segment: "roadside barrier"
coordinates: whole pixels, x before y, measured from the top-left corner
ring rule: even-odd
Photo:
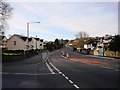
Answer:
[[[70,58],[70,57],[69,53],[62,50],[61,52],[61,56],[65,58]]]

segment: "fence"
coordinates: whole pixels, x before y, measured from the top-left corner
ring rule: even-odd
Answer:
[[[104,56],[113,57],[120,57],[120,52],[118,50],[117,52],[111,51],[106,51],[104,54]]]

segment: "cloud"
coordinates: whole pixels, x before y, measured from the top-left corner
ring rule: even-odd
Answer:
[[[13,19],[11,20],[9,20],[10,31],[11,30],[15,30],[13,31],[17,30],[20,30],[24,32],[27,32],[27,19],[23,16],[22,15],[17,13],[18,14],[15,14]],[[53,32],[49,32],[51,31],[45,28],[39,24],[35,23],[29,23],[29,30],[32,32],[42,33],[51,35],[56,36],[61,36],[58,34]],[[18,19],[16,19],[17,17]],[[19,17],[20,18],[18,18],[18,17]]]
[[[114,2],[118,2],[120,0],[34,0],[34,2]],[[33,2],[32,0],[5,0],[8,2]]]
[[[65,17],[65,18],[63,17],[55,16],[51,18],[49,22],[55,23],[53,24],[61,27],[62,27],[71,32],[75,32],[84,31],[88,33],[90,33],[90,35],[94,36],[95,34],[100,35],[102,35],[108,33],[113,33],[118,30],[117,27],[118,27],[117,24],[117,15],[111,14],[112,15],[108,14],[105,14],[103,13],[104,16],[101,16],[97,17],[99,16],[93,17],[95,16],[88,17],[90,16],[75,17],[77,16],[71,17]]]
[[[28,3],[23,2],[19,3],[16,2],[14,5],[15,7],[15,9],[13,17],[10,21],[10,27],[15,29],[17,30],[21,30],[26,31],[26,23],[28,22],[32,22],[39,21],[42,23],[38,24],[30,24],[30,29],[32,32],[48,34],[51,36],[65,37],[63,36],[65,32],[70,34],[70,36],[72,32],[73,34],[80,31],[84,31],[91,35],[92,36],[99,35],[103,35],[107,33],[111,33],[109,34],[116,33],[117,31],[117,10],[115,11],[117,3],[83,3],[67,2],[63,2],[57,3],[59,2],[50,3],[52,2],[48,2],[34,3],[36,2],[30,3],[26,2]],[[56,31],[58,28],[62,31],[63,29],[63,35],[62,35]]]

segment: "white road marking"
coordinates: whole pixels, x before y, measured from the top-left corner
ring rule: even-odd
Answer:
[[[36,74],[24,73],[10,73],[4,72],[1,74],[7,74],[20,75],[34,75],[32,76],[37,75],[54,75],[51,73],[46,73]],[[53,74],[58,74],[56,73],[55,73]]]
[[[114,60],[115,58],[106,57],[102,57],[93,55],[84,55],[87,56],[94,57],[106,59],[110,59]]]
[[[113,68],[108,67],[104,67],[104,68],[113,69]]]
[[[78,90],[79,88],[75,83],[74,85]]]
[[[5,72],[4,73],[0,73],[1,74],[10,74]]]
[[[79,89],[79,87],[75,84],[73,83],[75,82],[73,82],[64,74],[57,68],[49,61],[49,58],[48,61],[53,68],[61,75],[66,79],[67,79],[69,83],[73,85],[75,88]]]
[[[64,74],[61,75],[66,76]]]
[[[118,66],[120,65],[115,65]]]
[[[60,74],[62,74],[62,72],[57,72]]]
[[[119,71],[118,69],[114,69],[114,70]]]
[[[50,72],[53,74],[55,73],[52,69],[48,64],[47,62],[46,64]]]
[[[50,65],[57,71],[60,72],[60,70],[58,70],[49,60]]]
[[[70,79],[69,82],[73,84],[73,83]]]
[[[64,78],[68,79],[70,78],[66,77]]]
[[[118,71],[120,70],[116,69],[110,67],[100,66],[103,68],[109,69],[117,71]]]

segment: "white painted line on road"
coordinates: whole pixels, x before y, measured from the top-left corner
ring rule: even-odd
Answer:
[[[37,75],[54,75],[51,73],[46,73],[36,74],[24,73],[8,73],[4,72],[1,74],[9,74],[13,75],[11,74],[16,75],[34,75],[32,76]],[[53,74],[58,74],[56,73],[55,73]]]
[[[75,83],[74,85],[78,90],[79,88]]]
[[[74,83],[70,80],[68,81],[72,84]]]
[[[112,70],[118,71],[120,70],[109,67],[102,66],[100,67]]]
[[[5,73],[0,73],[1,74],[11,74],[9,73],[3,72]]]
[[[47,62],[46,64],[48,68],[52,75],[53,74],[55,73],[52,69],[48,64]]]
[[[62,72],[57,72],[60,74],[62,74]]]
[[[114,60],[116,58],[104,57],[96,56],[90,55],[86,55],[84,56],[96,57],[97,58],[108,59]]]
[[[120,65],[115,65],[118,66]]]
[[[108,69],[112,69],[114,68],[107,67],[103,67]]]
[[[59,68],[58,70],[49,60],[50,65],[57,71],[60,72]]]
[[[61,75],[66,76],[64,74]]]
[[[75,84],[73,83],[75,82],[73,82],[64,74],[57,68],[49,61],[49,58],[48,61],[53,68],[61,75],[66,79],[67,79],[69,83],[73,85],[74,87],[78,89],[79,87]]]
[[[8,74],[19,75],[36,75],[36,74],[24,73],[10,73],[4,72],[1,74]]]
[[[64,78],[68,79],[70,78],[66,77]]]
[[[118,69],[114,69],[114,70],[119,71]]]

